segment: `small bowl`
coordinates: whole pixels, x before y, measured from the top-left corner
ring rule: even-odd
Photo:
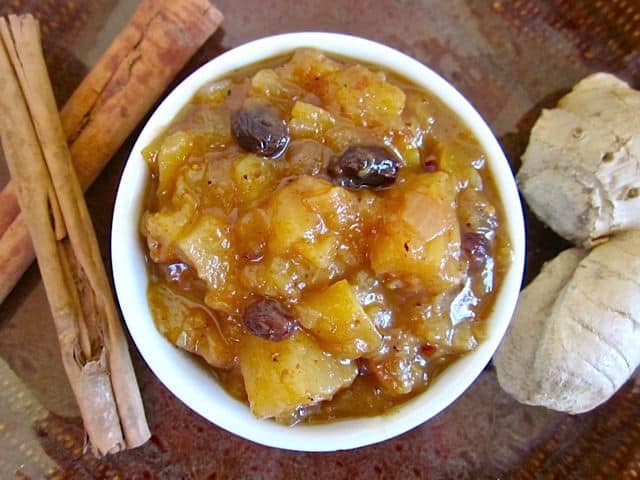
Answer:
[[[522,210],[513,176],[508,163],[496,139],[479,114],[459,92],[439,75],[417,61],[387,46],[357,37],[327,33],[295,33],[272,36],[253,41],[220,55],[198,69],[174,89],[151,116],[134,146],[122,175],[116,199],[112,230],[112,263],[116,292],[127,325],[135,344],[153,372],[168,389],[193,410],[220,427],[242,437],[267,446],[303,451],[331,451],[354,448],[379,442],[401,434],[430,419],[456,400],[475,380],[490,360],[508,327],[518,297],[523,271],[525,242]],[[269,420],[259,420],[252,415],[247,405],[231,397],[214,378],[210,371],[191,355],[176,348],[161,335],[155,327],[146,298],[148,278],[139,227],[149,173],[141,152],[166,127],[200,87],[209,81],[223,78],[235,70],[280,55],[290,53],[301,47],[310,47],[368,64],[376,65],[396,73],[437,96],[455,113],[476,137],[487,155],[487,164],[492,174],[506,215],[509,238],[513,249],[512,260],[497,293],[493,309],[489,316],[487,338],[476,349],[455,362],[437,377],[424,393],[379,416],[335,421],[328,424],[284,426]]]

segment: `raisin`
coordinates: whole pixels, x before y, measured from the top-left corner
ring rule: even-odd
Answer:
[[[275,109],[267,105],[253,105],[244,107],[232,115],[231,122],[232,133],[240,147],[249,152],[268,157],[274,158],[280,156],[286,149],[290,140],[286,124],[279,116]]]
[[[297,320],[293,314],[280,302],[274,299],[268,298],[260,298],[247,306],[244,311],[243,316],[243,322],[246,329],[253,335],[272,341],[280,341],[288,337],[294,333],[297,325]]]
[[[380,189],[389,187],[395,182],[400,166],[400,162],[394,154],[385,147],[375,146],[351,146],[340,155],[331,159],[327,171],[337,184],[349,188],[363,188]]]

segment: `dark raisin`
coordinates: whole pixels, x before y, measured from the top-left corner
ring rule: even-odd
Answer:
[[[340,155],[331,159],[327,171],[337,184],[349,188],[363,188],[382,189],[390,186],[395,182],[400,166],[400,161],[391,151],[384,147],[376,146],[351,146]]]
[[[267,105],[252,105],[244,107],[232,115],[231,122],[232,133],[240,147],[249,152],[273,158],[280,156],[286,149],[289,143],[289,137],[286,124],[279,116],[275,109]]]
[[[246,329],[252,334],[271,341],[279,341],[288,337],[294,333],[297,324],[297,320],[293,314],[281,303],[275,299],[267,298],[260,298],[247,306],[243,314],[243,322]]]

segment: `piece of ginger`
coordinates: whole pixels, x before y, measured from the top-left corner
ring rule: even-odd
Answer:
[[[501,387],[522,403],[537,405],[571,413],[581,413],[592,409],[609,399],[632,375],[640,362],[640,230],[632,230],[617,235],[590,251],[574,248],[564,251],[544,266],[541,273],[522,292],[510,327],[493,360]]]
[[[543,111],[532,131],[528,147],[522,158],[522,166],[518,174],[519,187],[528,204],[535,214],[558,234],[580,246],[591,246],[594,241],[611,233],[640,226],[640,92],[632,89],[624,82],[610,74],[598,73],[585,78],[576,85],[571,92],[560,100],[557,108]]]

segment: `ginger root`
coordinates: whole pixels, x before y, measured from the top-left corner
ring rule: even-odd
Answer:
[[[564,251],[544,266],[541,273],[522,292],[510,328],[493,360],[501,387],[522,403],[537,405],[571,413],[581,413],[592,409],[609,399],[633,373],[640,362],[640,230],[632,230],[617,235],[590,251],[574,248]]]
[[[543,111],[532,131],[528,147],[522,158],[522,166],[518,174],[518,181],[522,194],[535,214],[558,234],[576,244],[589,247],[598,239],[610,233],[640,226],[640,96],[640,92],[632,89],[624,82],[610,74],[598,73],[585,78],[576,85],[571,92],[560,100],[557,108]]]

